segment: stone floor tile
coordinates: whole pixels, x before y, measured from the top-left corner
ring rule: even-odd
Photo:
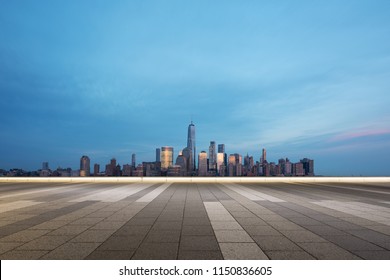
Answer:
[[[126,250],[128,251],[122,250],[96,250],[94,251],[86,257],[85,258],[85,259],[90,260],[130,260],[133,255],[135,251],[135,249],[131,250]]]
[[[283,236],[252,236],[252,237],[262,250],[267,251],[280,251],[285,250],[289,251],[298,250],[302,250],[300,247],[293,242],[287,238]]]
[[[256,243],[220,243],[219,245],[224,259],[229,260],[264,260],[268,259],[268,258],[264,252],[260,249]]]
[[[67,242],[54,250],[43,256],[41,259],[47,259],[52,260],[57,259],[66,260],[81,260],[85,258],[93,252],[100,244],[101,243],[79,243]]]
[[[0,254],[0,259],[3,260],[36,260],[48,253],[50,251],[37,251],[39,250],[33,251],[22,251],[12,250],[8,252],[1,255]]]
[[[35,230],[25,229],[27,230],[20,231],[11,235],[9,235],[0,239],[0,242],[28,242],[37,238],[50,232],[50,230]]]
[[[180,250],[190,251],[205,250],[218,250],[218,244],[216,238],[213,236],[182,236],[180,243]]]
[[[78,225],[66,225],[48,233],[47,235],[59,235],[57,236],[68,235],[75,236],[83,232],[89,228],[90,228],[90,226]]]
[[[132,259],[137,260],[173,260],[177,259],[178,251],[178,243],[143,243],[136,251],[132,258]]]
[[[356,255],[347,251],[332,243],[328,242],[322,242],[320,243],[313,242],[309,243],[298,243],[300,247],[302,247],[305,251],[313,256],[318,259],[327,260],[348,260],[361,259]]]
[[[206,250],[198,251],[188,251],[180,250],[179,252],[178,259],[181,260],[222,260],[223,258],[222,254],[219,250],[211,251],[204,251]]]
[[[214,233],[213,229],[211,225],[204,225],[196,226],[190,225],[192,226],[186,225],[184,225],[181,233],[183,235],[214,235]]]
[[[53,250],[63,244],[70,240],[73,236],[51,236],[45,235],[47,236],[42,236],[27,243],[17,248],[17,250],[25,250],[29,251],[36,250]]]
[[[0,254],[2,254],[14,249],[24,244],[21,242],[0,242]]]
[[[266,225],[262,225],[260,226],[243,226],[244,230],[250,235],[268,235],[277,236],[281,236],[281,233],[273,228],[273,227]]]
[[[280,231],[281,233],[289,239],[294,242],[327,242],[327,240],[322,237],[307,230],[300,230],[298,231]]]
[[[284,251],[265,251],[266,255],[272,260],[314,260],[315,258],[303,250],[299,251],[298,250],[292,251],[282,250]]]
[[[97,250],[131,250],[139,247],[139,246],[144,238],[144,236],[137,236],[133,235],[135,236],[112,236],[109,238],[99,246]]]
[[[215,231],[215,233],[218,243],[225,242],[232,243],[237,242],[242,243],[249,242],[253,242],[253,239],[249,236],[247,232],[243,230],[219,230]]]
[[[88,242],[97,243],[101,243],[108,239],[112,234],[113,234],[114,230],[97,230],[89,229],[80,234],[71,240],[71,242],[85,242],[90,243]]]
[[[171,231],[164,230],[160,231],[153,231],[148,234],[145,239],[144,242],[149,243],[178,243],[180,239],[181,232],[176,230],[177,231]]]

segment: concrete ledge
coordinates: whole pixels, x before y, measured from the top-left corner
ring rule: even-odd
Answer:
[[[153,183],[159,183],[164,182],[173,183],[177,182],[188,183],[229,183],[233,182],[240,183],[267,183],[265,182],[273,183],[282,182],[291,183],[330,183],[334,182],[357,183],[390,183],[390,177],[0,177],[0,183],[3,182],[29,182],[33,183],[46,182],[69,183],[71,182],[88,183],[134,183],[138,182]]]

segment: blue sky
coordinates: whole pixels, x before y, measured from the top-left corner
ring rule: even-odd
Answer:
[[[93,163],[106,164],[114,156],[120,164],[130,163],[132,153],[137,153],[137,161],[154,161],[156,147],[174,146],[176,155],[186,144],[187,127],[192,117],[196,127],[197,151],[208,150],[210,140],[225,144],[227,153],[248,153],[259,160],[261,148],[266,148],[269,161],[275,161],[284,156],[295,162],[304,157],[314,158],[316,174],[329,175],[390,175],[389,160],[390,154],[390,1],[0,1],[0,168],[20,167],[28,170],[39,169],[43,161],[48,161],[51,168],[64,167],[79,168],[79,158],[86,153]]]

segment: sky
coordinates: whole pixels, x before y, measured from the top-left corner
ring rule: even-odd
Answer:
[[[262,148],[267,149],[267,160],[276,162],[283,157],[295,162],[305,157],[314,159],[315,174],[329,176],[390,176],[390,16],[390,1],[168,1],[26,1],[0,0],[0,169],[21,168],[34,171],[42,167],[42,162],[49,162],[50,168],[64,167],[79,168],[81,155],[89,156],[92,164],[99,163],[103,168],[114,156],[121,165],[131,162],[131,154],[136,153],[137,163],[155,160],[155,149],[162,146],[173,146],[175,155],[186,146],[188,125],[192,119],[196,127],[196,151],[208,150],[210,140],[225,144],[227,153],[249,154],[259,161]]]

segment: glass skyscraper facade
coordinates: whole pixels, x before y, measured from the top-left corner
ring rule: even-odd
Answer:
[[[187,147],[191,152],[191,154],[189,166],[191,171],[195,171],[196,167],[196,152],[195,133],[195,126],[191,120],[191,124],[188,127]]]

